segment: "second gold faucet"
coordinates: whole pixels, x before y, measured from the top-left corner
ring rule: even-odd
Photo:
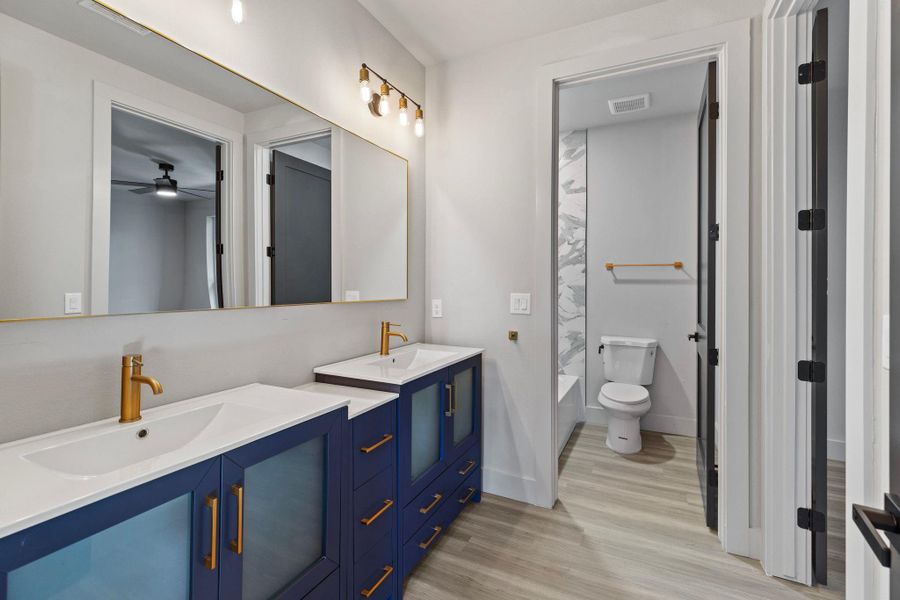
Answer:
[[[121,390],[120,423],[131,423],[141,419],[141,384],[148,384],[155,395],[161,394],[163,390],[162,386],[157,379],[142,374],[143,359],[141,355],[135,354],[130,354],[122,357]]]
[[[390,354],[390,337],[395,336],[400,338],[405,342],[409,341],[406,335],[400,332],[393,332],[389,329],[393,326],[398,327],[402,325],[387,322],[389,321],[382,321],[381,326],[381,336],[380,355],[387,356]]]

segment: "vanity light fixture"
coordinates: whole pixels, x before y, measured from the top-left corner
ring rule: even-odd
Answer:
[[[411,121],[409,105],[411,103],[416,106],[414,132],[417,137],[424,137],[424,112],[420,104],[390,82],[384,77],[363,63],[359,72],[360,99],[367,104],[373,116],[380,117],[388,115],[391,110],[390,95],[391,89],[396,91],[400,94],[399,103],[398,122],[402,127],[407,127]],[[382,81],[378,93],[373,92],[370,82],[370,74],[375,76]]]
[[[235,24],[241,24],[244,19],[244,11],[243,4],[242,0],[232,0],[231,11],[231,18]]]

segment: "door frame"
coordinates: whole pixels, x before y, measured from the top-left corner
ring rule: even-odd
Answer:
[[[541,317],[534,323],[536,344],[528,348],[544,386],[541,392],[546,400],[535,436],[537,455],[533,503],[551,507],[558,497],[557,418],[556,263],[556,218],[558,127],[556,111],[559,84],[618,75],[690,62],[717,60],[720,71],[720,102],[724,111],[720,126],[718,200],[722,240],[719,245],[719,296],[717,322],[721,324],[717,344],[721,351],[717,422],[722,441],[719,448],[720,486],[718,534],[725,551],[756,558],[758,531],[752,527],[750,499],[751,476],[749,379],[750,307],[750,125],[751,21],[743,20],[550,64],[538,69],[535,161],[536,179],[536,222],[542,224],[535,230],[534,312]]]
[[[796,381],[797,340],[809,340],[809,244],[801,244],[796,225],[799,198],[809,199],[809,122],[801,117],[810,90],[797,85],[797,67],[808,60],[816,0],[768,0],[764,13],[762,165],[763,220],[762,243],[764,305],[762,316],[766,349],[762,388],[763,567],[768,574],[807,584],[812,584],[811,534],[796,527],[796,508],[807,505],[811,496],[809,390]],[[886,438],[874,423],[886,423],[887,390],[875,378],[880,324],[875,323],[876,306],[887,307],[887,268],[880,258],[887,256],[884,230],[876,242],[875,215],[889,206],[889,127],[876,128],[876,122],[889,117],[890,0],[862,0],[850,3],[850,31],[848,125],[846,398],[846,427],[847,494],[846,589],[859,591],[859,598],[877,597],[880,576],[876,574],[876,562],[853,526],[848,507],[853,503],[880,505],[880,492],[887,488]],[[883,229],[890,221],[879,214]]]

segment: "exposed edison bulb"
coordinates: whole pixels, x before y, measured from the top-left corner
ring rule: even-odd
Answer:
[[[378,111],[381,116],[387,116],[390,112],[390,99],[389,101],[390,88],[387,83],[382,83],[380,90],[380,99],[379,104]]]
[[[420,138],[424,136],[425,131],[424,120],[424,114],[422,108],[417,108],[416,112],[416,116],[414,128],[414,132],[416,136]]]
[[[360,71],[359,81],[360,85],[360,97],[363,102],[367,104],[372,100],[372,91],[369,85],[369,72],[367,68],[363,67]]]
[[[406,96],[401,96],[399,103],[399,115],[398,119],[400,125],[405,127],[409,125],[408,102]]]
[[[242,0],[233,0],[231,8],[231,15],[232,19],[235,24],[239,24],[243,22],[244,18],[244,10]]]

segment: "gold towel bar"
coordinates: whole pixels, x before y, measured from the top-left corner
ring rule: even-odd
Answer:
[[[609,262],[605,264],[606,269],[609,271],[622,267],[671,267],[678,270],[682,269],[684,267],[684,263],[680,261],[676,261],[672,263],[655,263],[633,264],[618,264]]]

